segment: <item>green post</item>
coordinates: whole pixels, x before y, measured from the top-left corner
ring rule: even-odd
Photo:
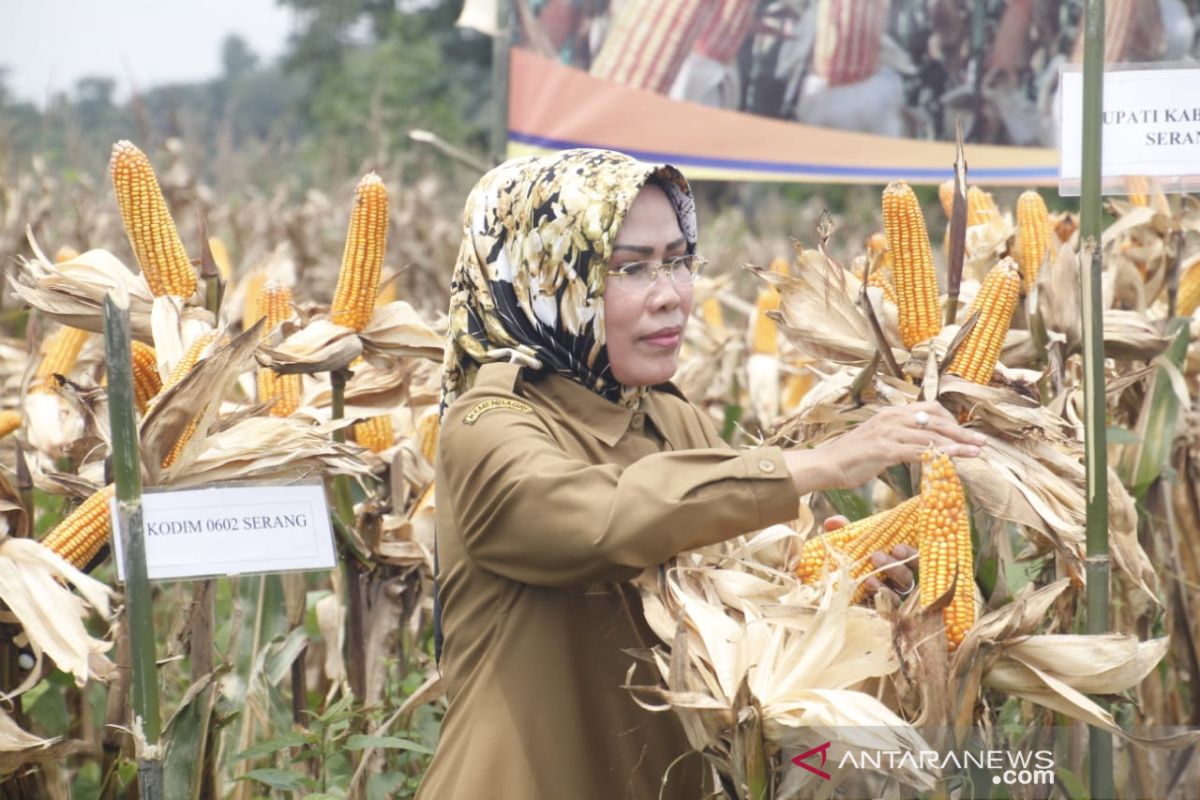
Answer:
[[[128,296],[117,298],[111,293],[105,299],[103,313],[108,385],[107,389],[112,441],[112,454],[118,522],[122,536],[125,579],[125,606],[131,637],[133,710],[135,731],[140,727],[145,746],[138,755],[139,797],[143,800],[163,800],[162,761],[159,752],[161,732],[151,591],[146,564],[138,432],[135,420]]]
[[[1080,201],[1081,253],[1091,251],[1090,263],[1081,266],[1085,414],[1087,597],[1086,633],[1101,634],[1109,632],[1109,587],[1110,567],[1108,534],[1107,491],[1106,410],[1104,368],[1101,231],[1102,227],[1101,183],[1105,8],[1104,0],[1086,0],[1084,12],[1083,129]],[[1112,734],[1093,726],[1089,733],[1090,796],[1098,800],[1114,798]],[[1108,702],[1094,698],[1107,709]]]
[[[505,160],[507,151],[508,120],[509,70],[509,53],[512,38],[510,25],[511,9],[511,0],[497,0],[497,33],[493,40],[493,85],[492,96],[495,104],[490,139],[490,154],[493,165],[498,164]]]

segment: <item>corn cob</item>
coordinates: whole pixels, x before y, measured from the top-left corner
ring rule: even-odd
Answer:
[[[780,402],[783,410],[790,411],[796,408],[807,393],[812,387],[814,380],[813,374],[809,371],[801,371],[788,375],[785,381]],[[800,366],[813,363],[812,359],[802,359],[795,366]]]
[[[766,315],[768,311],[779,309],[781,301],[779,293],[773,288],[768,286],[760,291],[757,299],[753,334],[752,353],[774,355],[778,353],[777,329],[776,323]]]
[[[1017,216],[1019,236],[1019,244],[1018,253],[1026,291],[1032,288],[1040,268],[1050,249],[1050,228],[1048,211],[1044,201],[1038,192],[1031,190],[1021,193],[1017,203]]]
[[[90,336],[89,332],[68,326],[63,326],[47,339],[43,347],[44,356],[36,371],[30,387],[30,392],[53,392],[51,377],[56,374],[69,376],[74,368],[84,344]]]
[[[108,541],[111,528],[109,504],[114,492],[114,484],[109,484],[92,495],[50,532],[42,541],[43,545],[79,569],[85,568]]]
[[[904,346],[910,349],[919,343],[937,335],[941,328],[940,301],[929,239],[917,196],[903,180],[890,183],[883,193],[883,215],[888,248],[891,254],[899,320],[899,329]]]
[[[718,299],[714,296],[710,296],[703,301],[701,305],[701,316],[709,329],[715,336],[723,336],[726,332],[726,328],[724,322],[723,312]]]
[[[987,385],[991,380],[1020,295],[1021,283],[1016,264],[1011,258],[1006,257],[988,273],[970,309],[969,316],[979,311],[979,318],[965,340],[961,342],[947,370],[977,384]]]
[[[76,258],[81,254],[76,249],[68,245],[62,245],[56,252],[54,258],[55,263],[62,263]]]
[[[260,367],[257,372],[258,399],[260,402],[275,401],[270,411],[272,415],[282,417],[290,416],[299,406],[301,385],[299,374],[277,374],[271,367]],[[266,285],[258,297],[257,317],[267,319],[263,331],[263,337],[278,325],[292,316],[291,300],[292,296],[290,289],[271,282]]]
[[[397,301],[398,297],[398,292],[397,288],[398,280],[395,275],[390,275],[386,279],[381,276],[381,285],[378,291],[375,302],[375,309]]]
[[[250,329],[261,317],[258,311],[258,299],[267,281],[266,271],[258,268],[245,277],[246,287],[243,296],[243,322],[242,327],[243,331]]]
[[[423,417],[417,425],[417,436],[420,443],[420,450],[427,461],[432,465],[435,459],[440,429],[440,416],[433,412]]]
[[[948,455],[930,450],[922,455],[921,505],[916,525],[919,532],[919,586],[921,607],[927,607],[943,595],[957,578],[953,599],[942,612],[949,649],[954,652],[975,621],[973,557],[968,514],[961,484]]]
[[[156,296],[170,295],[187,298],[195,294],[197,283],[196,275],[169,211],[152,167],[146,155],[126,139],[114,144],[110,166],[110,171],[122,219],[133,250],[151,291]]]
[[[880,254],[877,268],[873,272],[883,269],[891,269],[891,257],[887,245],[886,234],[877,232],[870,235],[867,240],[868,257],[873,259]]]
[[[1000,213],[991,194],[982,190],[975,186],[970,186],[967,192],[967,227],[987,223],[1000,218]]]
[[[814,47],[814,71],[832,86],[854,83],[864,80],[876,71],[881,45],[881,38],[888,19],[888,0],[822,0],[818,5]]]
[[[1128,201],[1134,206],[1139,207],[1145,207],[1149,205],[1149,200],[1148,196],[1149,188],[1149,182],[1146,177],[1140,176],[1127,176],[1125,179]]]
[[[162,381],[157,368],[157,355],[153,348],[135,339],[132,343],[132,369],[135,397],[135,403],[139,412],[144,413],[149,401],[162,390]]]
[[[209,331],[197,337],[185,352],[183,357],[173,370],[163,385],[163,390],[167,389],[181,381],[195,366],[199,362],[202,352],[216,339],[217,331]],[[182,433],[171,450],[164,458],[161,464],[161,468],[166,469],[175,463],[198,426],[199,416],[195,416]]]
[[[897,299],[893,285],[891,255],[887,247],[886,236],[881,233],[875,233],[868,238],[867,243],[868,254],[867,259],[873,265],[868,280],[868,285],[880,288],[885,298],[895,305]],[[854,274],[861,280],[866,270],[856,269]]]
[[[604,42],[593,59],[590,70],[593,76],[637,89],[644,89],[663,94],[669,92],[686,58],[718,10],[713,0],[654,0],[654,2],[623,2],[612,17]]]
[[[215,340],[217,334],[215,330],[206,332],[197,336],[185,351],[183,356],[169,375],[162,388],[167,389],[176,384],[184,378],[198,362],[203,351]]]
[[[227,248],[222,240],[216,236],[209,236],[208,241],[209,249],[214,261],[220,276],[223,281],[228,281],[232,275],[231,267],[231,263]]]
[[[951,178],[939,184],[938,191],[939,201],[947,220],[951,219],[953,208],[954,190],[955,180]]]
[[[367,419],[354,425],[353,431],[355,442],[373,452],[381,452],[391,447],[394,442],[394,427],[389,415],[385,414]]]
[[[0,412],[0,437],[5,436],[19,428],[22,422],[22,415],[20,411],[14,410],[5,410]]]
[[[1177,298],[1177,315],[1185,317],[1191,316],[1200,304],[1200,261],[1196,261],[1184,274],[1180,280]]]
[[[356,189],[356,198],[349,225],[342,263],[331,309],[333,322],[361,331],[369,322],[374,308],[386,243],[388,219],[388,194],[382,180],[372,171],[360,181]]]
[[[820,577],[824,570],[831,550],[836,550],[845,554],[854,565],[851,573],[857,580],[874,568],[866,557],[877,551],[889,552],[899,544],[917,545],[917,522],[921,501],[921,497],[914,497],[887,511],[875,514],[808,540],[804,544],[796,571],[802,582],[808,583]],[[859,587],[857,600],[865,593],[865,587]]]

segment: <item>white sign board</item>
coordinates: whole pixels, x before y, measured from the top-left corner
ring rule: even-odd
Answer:
[[[1170,68],[1166,69],[1105,70],[1103,87],[1102,184],[1105,194],[1125,194],[1131,192],[1126,177],[1151,177],[1159,191],[1192,191],[1200,184],[1200,69]],[[1060,149],[1060,194],[1074,196],[1079,194],[1082,151],[1082,72],[1077,70],[1062,71],[1060,85],[1061,107]]]
[[[163,491],[147,490],[142,497],[148,578],[157,580],[251,573],[330,569],[336,565],[331,524],[324,488],[320,483],[299,485],[218,487]],[[114,553],[120,580],[125,580],[121,532],[113,525]],[[115,497],[110,508],[114,522],[117,518]]]

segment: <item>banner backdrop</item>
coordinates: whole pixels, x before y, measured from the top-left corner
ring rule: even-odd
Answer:
[[[605,147],[684,167],[690,177],[725,180],[875,183],[901,178],[913,183],[937,183],[951,176],[955,119],[963,122],[971,180],[981,184],[1053,185],[1058,181],[1057,88],[1060,66],[1080,59],[1079,2],[912,0],[515,0],[512,22],[518,38],[509,59],[509,155],[581,146]],[[1109,62],[1168,61],[1191,55],[1196,32],[1181,0],[1109,0],[1106,31]]]

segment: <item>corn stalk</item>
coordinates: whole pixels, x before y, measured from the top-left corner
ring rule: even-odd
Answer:
[[[1081,268],[1085,418],[1087,597],[1086,631],[1090,634],[1108,633],[1109,627],[1109,578],[1108,505],[1103,323],[1101,220],[1101,175],[1104,50],[1104,0],[1087,0],[1084,11],[1083,128],[1080,215]],[[1089,731],[1090,790],[1093,798],[1114,798],[1112,734],[1092,726]],[[1109,703],[1098,699],[1105,711]]]
[[[141,494],[141,471],[138,447],[139,438],[134,413],[134,395],[128,298],[115,299],[110,293],[104,300],[104,332],[108,379],[108,396],[118,520],[124,539],[123,553],[126,582],[126,605],[131,637],[134,734],[138,752],[139,796],[144,800],[161,800],[163,796],[163,773],[159,750],[161,734],[151,589],[147,575]]]

